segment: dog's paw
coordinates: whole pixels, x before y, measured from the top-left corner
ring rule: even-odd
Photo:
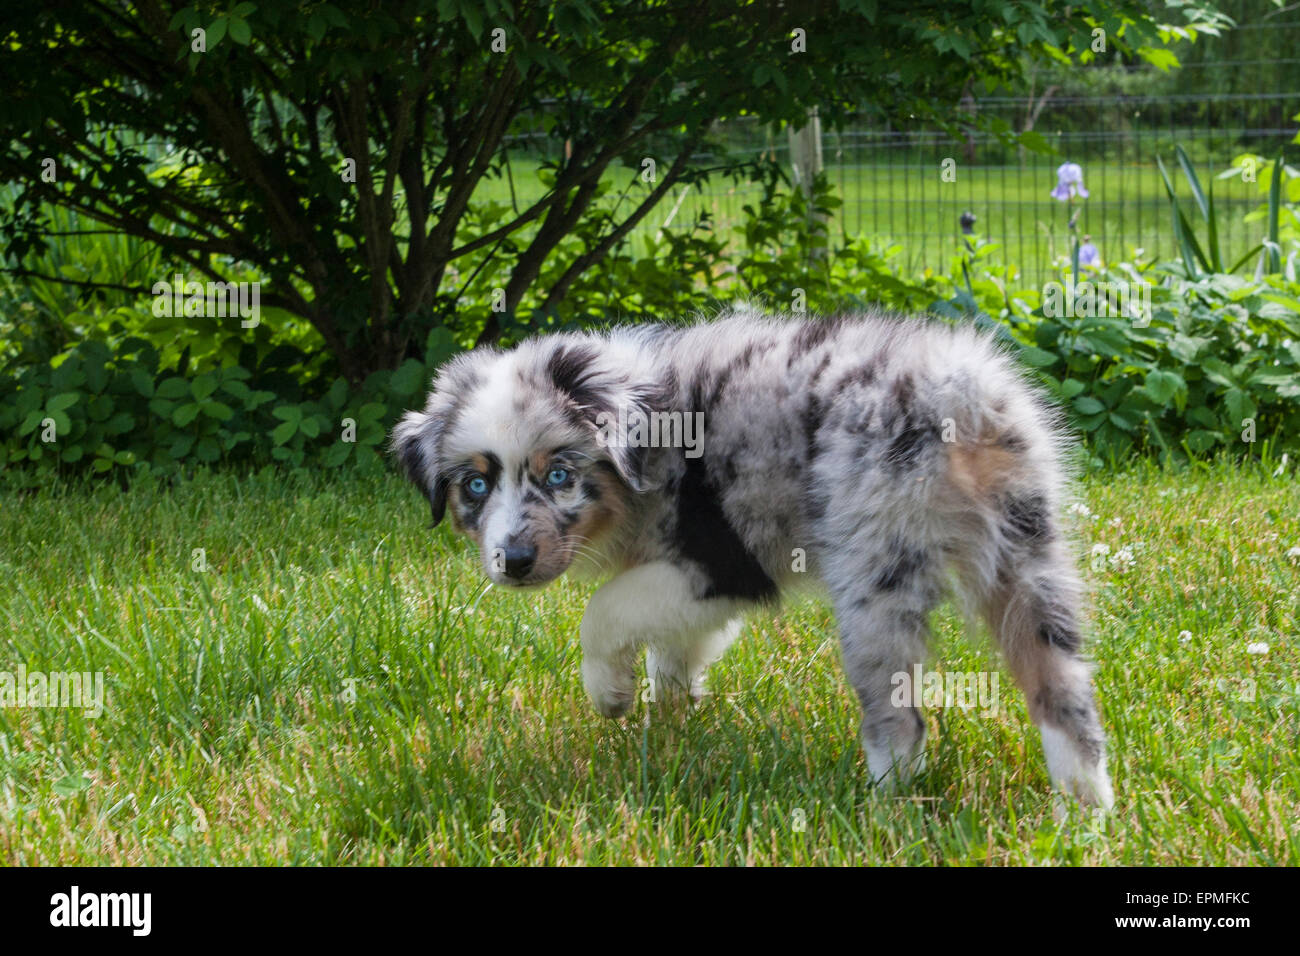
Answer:
[[[1056,790],[1066,796],[1075,798],[1084,807],[1110,810],[1114,803],[1114,795],[1104,754],[1099,759],[1084,752],[1071,737],[1051,726],[1044,725],[1041,730],[1049,772]]]
[[[605,718],[616,719],[625,716],[631,709],[635,701],[635,674],[629,670],[589,657],[583,660],[582,671],[584,685],[596,711]]]
[[[631,710],[634,696],[630,694],[625,697],[617,696],[597,696],[593,694],[591,698],[595,709],[601,716],[611,719],[616,719],[624,717]]]
[[[1092,810],[1111,811],[1114,805],[1114,792],[1103,759],[1098,767],[1091,768],[1090,772],[1076,775],[1062,782],[1060,789],[1077,800],[1082,807]]]

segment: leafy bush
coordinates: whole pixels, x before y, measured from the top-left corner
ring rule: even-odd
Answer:
[[[1300,285],[1277,275],[1254,280],[1222,274],[1206,275],[1194,280],[1149,268],[1140,278],[1152,282],[1150,321],[1121,316],[1046,316],[1042,305],[1010,322],[1017,339],[1025,345],[1021,356],[1038,371],[1087,437],[1096,463],[1120,461],[1134,452],[1153,453],[1163,458],[1201,458],[1223,450],[1235,456],[1257,456],[1264,447],[1296,450],[1300,424]],[[1097,272],[1093,282],[1133,283],[1134,272]]]
[[[134,335],[112,344],[95,338],[77,344],[51,362],[28,365],[0,378],[0,468],[17,473],[17,484],[35,486],[57,473],[81,472],[123,474],[141,469],[163,476],[213,464],[354,466],[365,474],[383,468],[380,451],[389,427],[404,408],[420,402],[432,369],[456,350],[445,329],[435,329],[429,336],[424,361],[410,359],[393,372],[375,372],[357,389],[338,377],[319,395],[311,395],[297,377],[311,357],[291,346],[277,346],[258,361],[254,346],[246,346],[239,362],[188,375],[160,366],[158,348]]]

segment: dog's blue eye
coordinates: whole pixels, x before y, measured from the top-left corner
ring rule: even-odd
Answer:
[[[466,484],[466,488],[472,496],[481,497],[487,494],[488,490],[488,483],[484,477],[475,475]]]
[[[568,470],[563,468],[554,468],[546,475],[546,482],[548,486],[555,487],[561,485],[566,482],[569,476]]]

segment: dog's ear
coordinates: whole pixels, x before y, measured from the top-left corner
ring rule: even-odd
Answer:
[[[651,459],[649,445],[644,441],[630,441],[628,432],[644,434],[653,413],[664,408],[666,404],[659,389],[652,386],[631,385],[615,390],[615,400],[595,417],[597,440],[608,460],[622,481],[636,493],[643,493],[656,487],[658,483],[650,473]]]
[[[432,526],[437,526],[445,515],[447,492],[447,480],[439,474],[437,466],[437,443],[438,439],[437,420],[432,416],[423,412],[408,411],[395,426],[390,443],[391,448],[399,464],[409,479],[423,489],[429,501],[432,515]]]
[[[547,367],[552,383],[567,397],[572,413],[593,430],[602,454],[623,482],[635,492],[645,492],[654,486],[648,475],[649,450],[644,444],[627,442],[626,427],[640,416],[647,422],[650,414],[664,404],[659,391],[653,384],[632,381],[626,368],[615,366],[595,345],[563,345],[550,354]]]

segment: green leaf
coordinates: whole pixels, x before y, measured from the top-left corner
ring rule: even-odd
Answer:
[[[1280,194],[1282,175],[1284,165],[1284,153],[1279,151],[1274,167],[1269,189],[1268,208],[1268,238],[1269,242],[1268,263],[1268,270],[1271,275],[1281,272],[1281,255],[1279,242]]]
[[[273,416],[287,423],[298,423],[302,418],[302,410],[299,406],[293,405],[282,405],[272,410]]]
[[[460,350],[449,329],[444,326],[437,326],[430,330],[425,343],[425,365],[427,369],[435,369]]]
[[[144,369],[133,369],[130,375],[132,384],[137,393],[146,398],[151,398],[154,394],[154,384],[152,376],[143,370]]]
[[[114,407],[114,403],[110,395],[97,395],[90,400],[87,409],[88,415],[91,420],[97,422],[106,421],[112,414]]]
[[[425,365],[414,359],[408,359],[393,373],[390,383],[390,388],[399,395],[406,396],[413,395],[425,385],[426,377]]]
[[[1224,397],[1224,401],[1227,408],[1230,420],[1234,427],[1240,427],[1246,419],[1254,418],[1256,413],[1256,405],[1247,393],[1236,387],[1228,390]]]
[[[204,436],[196,445],[194,449],[195,456],[206,463],[216,462],[220,456],[220,447],[214,438],[210,436]]]
[[[1147,392],[1153,401],[1164,404],[1170,401],[1179,390],[1187,388],[1181,376],[1175,373],[1161,370],[1152,370],[1146,375],[1144,384]]]
[[[206,32],[206,47],[210,50],[219,44],[226,34],[227,28],[227,19],[224,17],[218,17],[209,26]]]
[[[87,388],[92,392],[97,394],[103,391],[107,385],[109,374],[107,366],[101,363],[92,364],[88,362],[85,369]]]
[[[1179,163],[1190,185],[1194,200],[1204,219],[1208,222],[1210,215],[1208,202],[1192,163],[1181,145],[1175,143],[1175,152]]]
[[[36,429],[45,418],[45,412],[41,409],[36,409],[28,414],[19,428],[17,433],[21,436],[27,435]]]
[[[92,780],[79,773],[73,773],[64,776],[54,783],[52,789],[57,795],[65,797],[73,796],[86,790],[92,785]]]
[[[232,417],[234,413],[231,407],[219,401],[212,400],[202,403],[201,408],[202,412],[207,416],[222,421],[226,421]]]
[[[318,12],[313,12],[308,19],[307,28],[307,33],[310,40],[314,43],[319,43],[327,31],[328,25],[324,17]]]
[[[340,466],[346,461],[352,448],[352,443],[339,441],[332,444],[322,457],[322,461],[325,466],[331,468]]]
[[[66,392],[51,397],[46,403],[46,410],[50,413],[61,411],[75,404],[80,396],[78,393]]]
[[[196,401],[201,401],[211,396],[216,389],[218,384],[215,376],[208,374],[204,374],[193,380],[190,386],[190,393]]]
[[[272,439],[275,445],[283,445],[291,439],[296,433],[298,429],[298,425],[297,421],[286,421],[275,428],[272,432]]]
[[[1095,415],[1104,411],[1106,406],[1098,400],[1090,396],[1079,396],[1073,402],[1073,407],[1078,414],[1085,416]]]
[[[1194,278],[1200,275],[1200,271],[1197,267],[1198,260],[1205,271],[1209,271],[1209,265],[1199,247],[1187,221],[1180,208],[1170,179],[1161,157],[1157,154],[1156,159],[1158,168],[1170,202],[1174,235],[1180,251],[1187,274]]]
[[[1051,352],[1034,347],[1027,346],[1020,350],[1020,357],[1027,365],[1040,368],[1050,366],[1057,362],[1058,356]]]
[[[172,422],[179,427],[185,427],[192,423],[200,411],[200,404],[192,402],[179,406],[172,414]]]
[[[157,386],[155,397],[171,400],[179,399],[190,395],[190,385],[184,378],[178,377],[167,378]]]
[[[245,20],[232,16],[229,20],[229,34],[232,40],[236,43],[244,46],[248,45],[251,39],[251,29]]]
[[[252,391],[247,385],[240,381],[234,380],[229,380],[222,383],[221,389],[234,398],[242,402],[246,402],[252,395]]]
[[[1096,431],[1107,419],[1107,414],[1104,410],[1098,413],[1080,418],[1080,425],[1084,431],[1091,432]]]
[[[186,433],[178,436],[171,446],[169,450],[171,457],[177,460],[183,459],[191,450],[196,440],[194,435]]]
[[[460,7],[461,16],[475,40],[479,41],[482,35],[483,27],[482,13],[475,4],[475,0],[469,0],[469,2],[463,3]]]
[[[130,413],[125,411],[119,411],[110,418],[105,426],[105,430],[110,434],[116,435],[131,431],[135,424],[134,416]]]

